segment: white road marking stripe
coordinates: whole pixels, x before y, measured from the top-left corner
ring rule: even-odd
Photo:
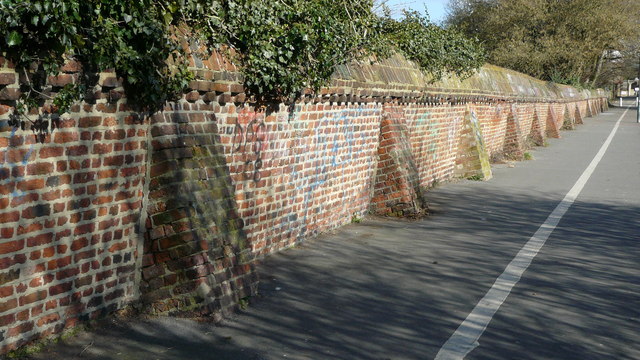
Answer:
[[[571,189],[530,239],[522,248],[494,283],[490,289],[458,328],[441,348],[437,354],[434,360],[461,360],[470,352],[479,345],[478,341],[495,314],[512,290],[555,228],[581,192],[610,145],[619,127],[621,121],[629,109],[627,108],[617,121],[609,136],[591,162]]]

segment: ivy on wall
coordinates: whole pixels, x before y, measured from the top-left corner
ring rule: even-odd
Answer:
[[[466,75],[484,63],[484,52],[477,42],[432,24],[425,16],[408,11],[400,21],[375,12],[373,0],[72,0],[0,0],[0,34],[6,34],[0,41],[0,51],[15,63],[19,72],[28,80],[22,87],[22,99],[15,109],[24,113],[50,99],[60,113],[67,111],[96,81],[94,74],[105,69],[113,69],[122,80],[129,103],[142,110],[154,111],[167,101],[177,99],[192,78],[185,49],[181,44],[181,29],[189,29],[198,36],[189,40],[210,49],[234,49],[230,53],[244,75],[246,90],[259,101],[281,101],[298,97],[306,89],[316,90],[327,83],[336,66],[358,59],[388,56],[398,50],[437,78],[447,73]],[[82,73],[76,83],[53,92],[45,87],[47,75],[58,73],[68,56],[82,64]]]
[[[425,71],[433,75],[433,79],[437,80],[448,73],[463,77],[473,74],[474,70],[482,66],[485,61],[485,54],[477,40],[469,38],[453,29],[444,29],[430,22],[429,19],[414,11],[405,11],[402,19],[398,21],[387,18],[385,20],[385,33],[389,40],[393,44],[408,58],[416,62]]]

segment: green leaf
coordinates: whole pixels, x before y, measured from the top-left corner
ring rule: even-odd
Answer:
[[[22,35],[20,34],[16,31],[13,31],[6,35],[6,42],[9,47],[16,46],[22,43]]]

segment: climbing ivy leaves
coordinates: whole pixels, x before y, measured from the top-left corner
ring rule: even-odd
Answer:
[[[227,1],[224,10],[224,30],[231,35],[228,39],[230,45],[237,50],[238,56],[246,81],[246,85],[254,95],[262,97],[266,95],[283,98],[297,96],[306,88],[317,89],[327,82],[337,65],[349,62],[357,56],[367,38],[367,30],[371,29],[378,20],[372,10],[373,2],[360,0],[352,1],[319,0],[313,1],[295,0],[267,2],[259,0],[248,1]]]
[[[415,11],[405,11],[402,19],[398,21],[387,19],[385,29],[385,34],[394,45],[410,59],[418,63],[421,68],[432,75],[434,80],[437,80],[446,74],[451,73],[464,77],[471,75],[474,71],[485,63],[486,55],[480,43],[475,39],[469,38],[454,30],[444,29],[430,22],[428,18]]]
[[[230,50],[227,54],[243,73],[247,90],[258,101],[277,102],[294,99],[308,89],[315,90],[326,84],[337,66],[357,59],[387,56],[399,50],[436,78],[450,72],[465,76],[483,63],[484,53],[477,43],[435,26],[418,13],[406,13],[401,21],[375,12],[373,0],[85,0],[0,0],[0,33],[5,34],[0,40],[0,51],[17,64],[18,69],[27,80],[23,90],[23,104],[28,108],[40,106],[44,100],[51,100],[59,112],[67,111],[72,103],[82,98],[86,89],[91,89],[96,79],[92,74],[112,68],[121,79],[130,105],[149,112],[160,109],[165,102],[177,99],[194,75],[188,69],[188,43],[212,50]],[[52,90],[46,88],[47,75],[57,74],[69,56],[82,64],[82,73],[72,86]]]

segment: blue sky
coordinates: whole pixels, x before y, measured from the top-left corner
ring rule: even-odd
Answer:
[[[397,15],[403,8],[416,10],[422,12],[424,11],[425,4],[427,8],[432,21],[439,23],[443,20],[446,14],[445,10],[448,0],[388,0],[387,5],[394,11],[394,15]]]

